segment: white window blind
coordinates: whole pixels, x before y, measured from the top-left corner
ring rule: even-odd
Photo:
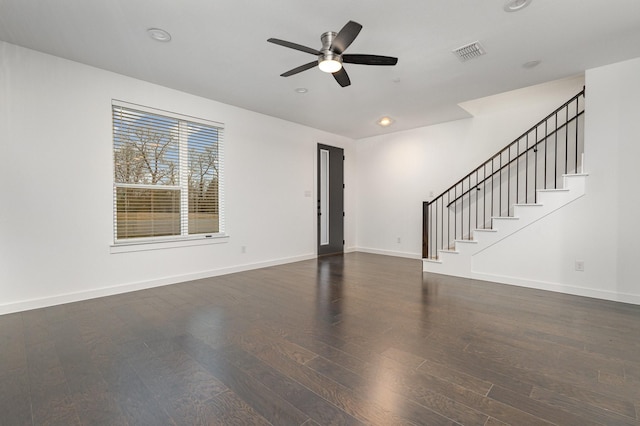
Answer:
[[[223,128],[221,124],[151,109],[114,100],[112,107],[113,119],[114,162],[114,239],[116,243],[128,242],[161,241],[199,237],[207,237],[223,233],[223,182],[222,178],[223,160]]]

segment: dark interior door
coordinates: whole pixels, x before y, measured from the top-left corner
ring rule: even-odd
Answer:
[[[344,241],[344,156],[343,149],[325,145],[318,144],[318,191],[318,255],[343,253]]]

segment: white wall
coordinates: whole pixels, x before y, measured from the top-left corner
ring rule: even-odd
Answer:
[[[635,296],[635,303],[640,303],[640,285],[639,274],[636,268],[640,251],[640,232],[635,225],[640,211],[640,197],[638,189],[638,162],[640,154],[640,58],[587,71],[588,95],[586,99],[588,109],[585,148],[588,153],[586,167],[593,179],[588,188],[593,189],[593,205],[597,210],[590,213],[592,228],[604,228],[595,237],[606,238],[607,248],[612,252],[604,257],[608,260],[614,258],[613,268],[617,273],[614,280],[610,276],[603,285],[608,290],[617,294],[630,294]],[[597,241],[588,236],[590,242]]]
[[[581,90],[585,81],[582,77],[575,77],[468,102],[461,105],[475,116],[467,119],[364,139],[357,141],[356,150],[358,164],[357,185],[357,236],[356,241],[358,250],[417,258],[421,257],[422,213],[422,202],[431,200],[446,189],[519,136]]]
[[[314,257],[316,252],[315,156],[317,143],[344,147],[348,159],[345,167],[346,197],[346,247],[354,247],[353,201],[355,156],[349,139],[40,53],[0,42],[0,182],[0,314],[9,312],[213,275],[238,270]],[[114,254],[109,251],[113,239],[111,105],[112,98],[225,123],[226,231],[231,236],[228,243]],[[313,197],[305,197],[305,191],[312,191]],[[241,253],[241,246],[246,246],[246,254]]]

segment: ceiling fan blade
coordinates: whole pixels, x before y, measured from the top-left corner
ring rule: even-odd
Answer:
[[[315,55],[319,55],[322,54],[318,50],[304,46],[291,42],[274,38],[269,38],[267,41],[271,43],[297,50]]]
[[[343,87],[349,86],[351,84],[350,79],[347,73],[344,68],[341,68],[340,70],[332,74],[337,82]]]
[[[355,39],[361,30],[363,26],[353,21],[349,21],[339,32],[333,41],[329,49],[337,54],[342,54],[351,44]]]
[[[392,66],[397,64],[398,59],[394,57],[382,56],[377,55],[359,54],[345,54],[341,57],[344,63],[348,63],[366,65],[381,65]]]
[[[300,66],[281,74],[282,77],[288,77],[293,75],[307,70],[313,68],[318,65],[318,61],[314,61]]]

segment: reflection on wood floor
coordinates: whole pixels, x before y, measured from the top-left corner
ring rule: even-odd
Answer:
[[[353,424],[476,425],[637,425],[640,402],[640,307],[516,287],[421,273],[421,261],[360,253],[351,253],[20,313],[0,317],[0,425],[200,425],[349,425]]]

